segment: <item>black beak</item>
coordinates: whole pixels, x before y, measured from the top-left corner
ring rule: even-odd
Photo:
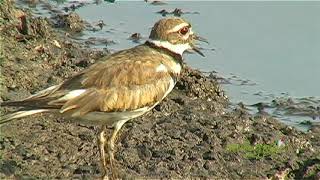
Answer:
[[[196,35],[194,35],[193,38],[195,40],[207,43],[208,44],[210,43],[204,38],[200,36]],[[192,50],[193,50],[202,56],[205,57],[205,55],[199,50],[201,49],[192,44],[191,46]]]
[[[193,50],[202,56],[205,57],[205,55],[201,52],[199,48],[194,45],[191,45],[192,49]]]
[[[208,44],[210,43],[207,41],[208,40],[200,36],[196,35],[194,35],[194,40],[196,40],[207,43]]]

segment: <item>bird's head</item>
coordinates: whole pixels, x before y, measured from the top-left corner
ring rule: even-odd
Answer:
[[[159,47],[168,49],[170,51],[177,54],[181,55],[187,50],[193,50],[202,56],[204,56],[204,55],[195,45],[195,40],[203,41],[207,42],[206,41],[205,39],[198,36],[192,31],[192,27],[190,23],[181,18],[171,17],[170,18],[166,18],[162,19],[155,23],[150,34],[149,39],[148,41]]]

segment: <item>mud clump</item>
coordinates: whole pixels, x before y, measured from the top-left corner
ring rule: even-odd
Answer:
[[[251,115],[241,106],[230,109],[228,100],[216,79],[207,77],[197,71],[185,67],[181,77],[172,93],[149,113],[126,124],[122,130],[116,146],[115,164],[121,178],[190,178],[197,177],[217,179],[256,179],[282,177],[301,179],[306,178],[315,179],[319,177],[320,145],[319,140],[320,132],[319,128],[314,127],[310,133],[303,133],[283,124],[269,116],[263,114]],[[0,179],[28,178],[35,179],[45,179],[98,178],[101,173],[98,150],[96,146],[96,127],[67,123],[64,118],[50,115],[37,115],[3,125],[0,132]],[[29,12],[24,12],[28,23],[28,33],[22,33],[17,27],[22,20],[14,14],[20,10],[16,9],[7,1],[3,1],[0,11],[1,69],[1,100],[8,100],[20,99],[51,85],[56,84],[75,73],[87,67],[100,57],[105,56],[108,52],[90,50],[56,32],[44,18],[34,18]],[[4,113],[7,109],[2,108],[0,112]]]
[[[85,28],[85,22],[81,19],[79,15],[73,12],[69,13],[71,14],[58,14],[53,18],[54,22],[56,28],[63,28],[68,31],[74,33],[78,33],[82,32]]]

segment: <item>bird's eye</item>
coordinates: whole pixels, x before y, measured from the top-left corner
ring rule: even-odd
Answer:
[[[189,32],[189,28],[187,27],[183,27],[183,28],[179,30],[179,33],[183,35],[185,35]]]

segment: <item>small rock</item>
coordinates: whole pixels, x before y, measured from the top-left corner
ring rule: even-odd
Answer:
[[[6,176],[10,176],[10,175],[14,174],[17,169],[18,166],[16,162],[12,160],[8,160],[6,161],[7,160],[3,161],[1,165],[0,166],[0,172],[6,175]]]
[[[205,169],[209,171],[214,169],[215,164],[211,161],[206,161],[203,166]]]
[[[208,151],[204,153],[202,157],[203,157],[204,160],[215,160],[215,156],[213,152],[212,151]]]

